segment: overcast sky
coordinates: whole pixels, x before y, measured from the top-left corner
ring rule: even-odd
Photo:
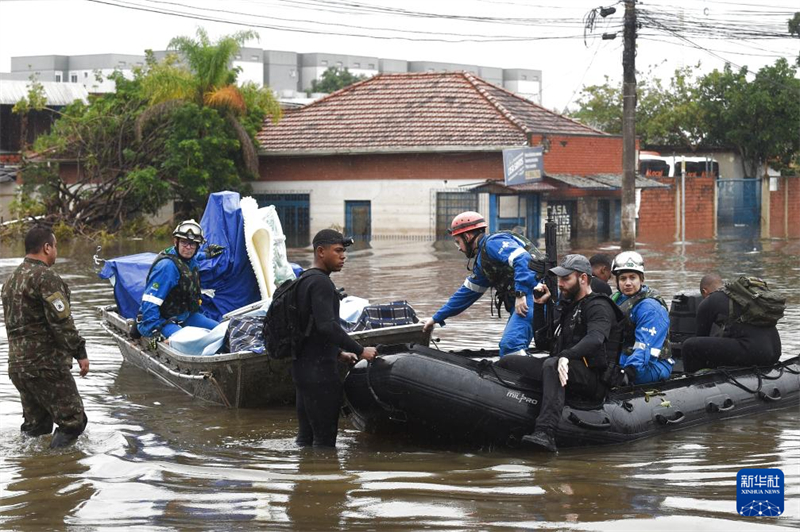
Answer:
[[[164,50],[172,36],[193,35],[198,25],[206,28],[213,38],[247,28],[259,32],[260,40],[247,46],[304,53],[323,52],[373,56],[396,59],[440,61],[506,68],[529,68],[543,71],[543,105],[560,110],[576,100],[582,86],[621,78],[622,22],[624,7],[620,2],[608,2],[618,8],[616,14],[603,18],[597,15],[592,31],[585,31],[588,13],[601,5],[598,0],[203,0],[0,0],[0,72],[9,72],[11,56],[59,54],[125,53],[140,54],[146,49]],[[643,16],[638,45],[637,70],[646,71],[649,65],[658,65],[655,74],[665,80],[676,67],[702,62],[702,72],[722,67],[726,61],[755,71],[783,56],[793,62],[800,51],[800,39],[788,37],[787,21],[800,7],[799,0],[692,0],[652,0],[638,3]],[[600,34],[620,32],[615,40],[601,40]]]

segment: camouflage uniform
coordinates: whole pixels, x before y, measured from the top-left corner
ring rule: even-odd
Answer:
[[[21,430],[32,436],[50,433],[54,421],[62,432],[76,437],[84,430],[87,420],[80,395],[71,372],[72,358],[79,360],[87,357],[85,342],[75,327],[70,308],[70,291],[62,279],[44,263],[36,259],[26,258],[7,280],[2,289],[2,299],[9,344],[9,377],[20,393],[24,419]]]

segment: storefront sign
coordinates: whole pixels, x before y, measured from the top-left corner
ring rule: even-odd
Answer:
[[[534,182],[541,181],[543,173],[543,147],[525,147],[523,148],[515,148],[503,150],[505,185],[519,185]]]

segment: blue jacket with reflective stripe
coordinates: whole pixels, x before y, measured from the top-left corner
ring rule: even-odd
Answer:
[[[149,276],[140,307],[141,321],[138,325],[139,332],[144,336],[152,336],[159,331],[167,320],[160,315],[160,307],[172,289],[179,284],[180,272],[171,260],[163,259],[156,263]],[[187,262],[190,269],[199,268],[198,261],[206,259],[205,253],[199,252]],[[190,312],[185,312],[178,316],[170,317],[180,322],[188,318]],[[173,255],[178,254],[174,248],[170,248],[167,253]]]
[[[649,365],[655,363],[666,340],[669,330],[669,316],[667,310],[655,299],[647,298],[638,303],[633,309],[629,318],[635,327],[635,340],[633,352],[629,355],[621,354],[620,359],[620,367],[633,366],[639,374]],[[620,305],[630,298],[621,293],[616,303]],[[641,290],[650,290],[647,286],[643,285]]]
[[[486,246],[486,251],[489,258],[498,262],[507,263],[514,268],[514,289],[523,292],[527,295],[531,294],[538,281],[536,273],[529,268],[529,264],[532,259],[531,255],[524,249],[524,244],[508,233],[498,233],[480,237],[475,245],[477,256],[472,275],[467,278],[464,283],[434,315],[432,320],[443,325],[445,319],[459,314],[468,308],[491,286],[482,269],[480,249],[483,239],[488,239]]]

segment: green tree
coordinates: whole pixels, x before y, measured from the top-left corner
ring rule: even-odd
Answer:
[[[142,84],[144,93],[150,104],[149,108],[138,117],[136,125],[137,137],[150,123],[173,120],[172,113],[188,104],[211,109],[225,122],[224,127],[238,143],[237,172],[239,178],[252,179],[258,176],[258,163],[256,134],[266,115],[277,122],[281,115],[280,106],[269,89],[260,89],[252,84],[240,87],[235,84],[239,69],[230,66],[233,59],[245,42],[258,36],[254,31],[244,31],[222,37],[213,44],[204,29],[198,28],[196,40],[185,36],[173,38],[167,47],[175,52],[161,62],[154,62],[152,55],[148,56],[149,71]],[[205,171],[197,169],[173,174],[176,191],[186,205],[196,208],[204,204],[205,196],[197,193],[214,186],[211,182],[198,183],[186,181],[185,176],[209,176]],[[195,141],[208,134],[208,120],[191,122],[198,127],[193,132],[184,125],[173,130],[173,134],[188,142]],[[225,177],[224,182],[234,183]]]
[[[694,67],[686,67],[675,71],[666,86],[652,74],[652,68],[647,72],[638,74],[636,129],[637,135],[643,144],[666,144],[691,148],[695,147],[702,141],[702,133],[699,129],[693,80]],[[572,117],[586,124],[611,134],[622,134],[622,95],[621,84],[612,84],[607,75],[605,84],[584,87],[578,101],[578,110],[567,113]]]
[[[346,68],[341,69],[337,67],[330,67],[323,72],[320,80],[314,79],[311,84],[310,93],[331,93],[360,81],[366,80],[368,76],[362,75],[354,75]]]
[[[751,83],[747,81],[747,67],[734,71],[728,64],[721,72],[716,70],[699,80],[698,94],[699,98],[698,104],[708,146],[734,147],[741,157],[745,175],[756,178],[759,166],[769,165],[782,171],[787,171],[796,161],[800,147],[797,127],[800,122],[800,80],[795,78],[796,70],[782,57],[773,65],[762,68]]]
[[[788,21],[788,28],[789,32],[792,36],[800,38],[800,12],[796,12],[793,17],[793,18]],[[799,53],[796,59],[796,65],[800,68],[800,55]]]
[[[605,75],[605,83],[601,85],[586,86],[582,90],[577,103],[578,109],[572,112],[566,112],[569,116],[599,130],[612,134],[622,134],[622,95],[621,84],[612,85],[609,77]]]
[[[116,83],[116,92],[90,98],[89,104],[76,103],[66,108],[50,134],[39,138],[35,149],[41,154],[24,169],[25,193],[39,197],[53,221],[64,220],[81,231],[84,226],[113,229],[142,214],[153,213],[172,198],[183,214],[198,215],[210,192],[226,189],[248,191],[245,181],[257,174],[256,134],[268,115],[276,122],[280,115],[280,108],[271,91],[249,83],[235,86],[237,70],[230,68],[230,60],[246,35],[223,39],[212,45],[203,31],[198,30],[199,41],[183,38],[173,39],[171,47],[182,50],[182,56],[172,54],[160,62],[149,52],[145,66],[134,71],[133,79],[126,79],[118,72],[110,76]],[[78,161],[78,174],[66,183],[59,176],[54,160]]]
[[[138,141],[134,138],[134,124],[136,117],[146,106],[146,100],[142,98],[139,75],[133,80],[127,80],[119,72],[111,76],[118,86],[115,93],[91,97],[88,105],[78,101],[66,107],[48,135],[39,136],[34,145],[36,155],[23,166],[22,201],[36,196],[53,222],[66,221],[77,228],[113,226],[143,213],[153,213],[169,199],[170,185],[155,171],[148,172],[151,163],[162,157],[166,138],[166,127],[153,128],[145,137]],[[77,161],[77,174],[67,181],[61,179],[58,170],[60,160]]]
[[[640,84],[638,92],[637,125],[637,133],[643,144],[652,144],[678,146],[695,149],[704,142],[704,131],[698,115],[696,88],[693,77],[694,67],[686,67],[675,70],[666,87],[660,79],[648,75],[648,82]]]
[[[12,108],[12,112],[21,116],[20,125],[20,152],[24,152],[28,146],[28,131],[29,119],[32,112],[45,110],[47,100],[43,85],[38,80],[35,75],[32,74],[29,79],[30,82],[26,96],[20,99]]]

